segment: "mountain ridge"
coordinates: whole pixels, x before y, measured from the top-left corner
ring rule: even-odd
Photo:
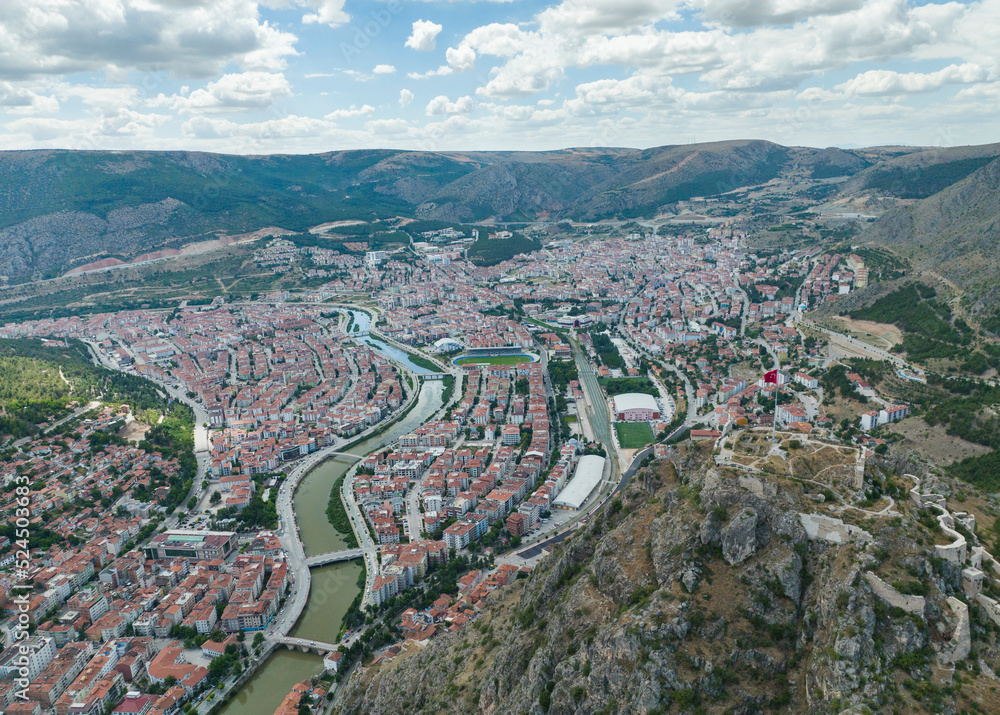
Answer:
[[[125,260],[178,243],[251,232],[269,225],[300,232],[321,223],[346,219],[372,220],[392,216],[460,221],[582,220],[650,218],[691,198],[716,195],[804,174],[807,180],[847,177],[838,190],[841,195],[878,192],[879,167],[889,167],[891,183],[912,177],[911,166],[937,167],[918,194],[969,178],[989,156],[1000,154],[1000,145],[946,149],[853,150],[785,146],[762,140],[732,140],[688,145],[675,144],[644,149],[579,147],[543,152],[447,152],[380,149],[334,151],[305,155],[226,155],[201,152],[25,150],[0,152],[0,273],[13,284],[59,276],[83,264],[110,257]]]
[[[996,241],[1000,233],[1000,158],[996,158],[956,183],[912,205],[890,210],[860,234],[857,240],[887,246],[906,257],[920,269],[940,273],[972,294],[978,306],[995,305],[1000,294],[1000,285],[997,280],[1000,263],[1000,244]]]

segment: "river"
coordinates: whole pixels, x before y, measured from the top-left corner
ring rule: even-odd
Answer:
[[[345,548],[344,537],[332,528],[328,520],[326,510],[334,482],[358,460],[335,456],[319,464],[304,477],[297,490],[294,499],[294,508],[305,553],[309,555],[331,552]],[[441,406],[444,387],[443,381],[431,380],[423,382],[416,406],[401,420],[384,432],[352,448],[350,453],[364,455],[385,445],[412,431],[424,423]]]
[[[412,362],[407,352],[370,335],[354,338],[367,345],[378,352],[402,364],[416,374],[421,375],[436,372],[420,366]],[[355,310],[346,311],[353,316],[352,333],[355,332],[353,327],[357,326],[359,332],[369,331],[371,323],[371,318],[369,314],[363,311]]]
[[[305,610],[289,635],[332,642],[336,639],[343,616],[360,590],[357,581],[362,568],[361,560],[313,569],[309,596]],[[323,669],[318,655],[280,649],[275,652],[222,711],[222,715],[271,715],[294,684],[319,673]],[[319,464],[302,479],[294,498],[294,509],[306,555],[339,550],[345,547],[344,537],[332,528],[325,514],[333,484],[357,460],[341,457],[332,457]],[[366,454],[390,443],[425,423],[442,404],[444,382],[435,380],[423,382],[417,403],[405,417],[382,434],[373,437],[351,449],[354,454]],[[397,360],[391,351],[406,353],[378,341],[371,341],[372,348]],[[365,318],[362,330],[367,329],[368,314],[352,311]],[[429,372],[413,365],[414,371]]]

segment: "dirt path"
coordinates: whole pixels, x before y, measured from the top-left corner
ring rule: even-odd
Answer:
[[[674,166],[672,168],[645,178],[633,184],[633,186],[638,186],[657,179],[675,172],[682,168],[687,163],[699,155],[700,151],[697,150],[687,156]]]
[[[833,320],[843,324],[846,329],[856,332],[869,334],[879,339],[880,342],[885,344],[880,347],[890,348],[894,345],[901,342],[903,335],[901,330],[894,325],[881,323],[870,321],[852,319],[846,316],[834,316]]]

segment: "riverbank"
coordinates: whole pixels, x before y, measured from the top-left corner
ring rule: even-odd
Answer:
[[[285,634],[330,643],[342,642],[344,616],[363,607],[364,598],[378,570],[377,549],[349,484],[353,473],[363,456],[390,443],[428,421],[439,417],[456,396],[456,387],[461,385],[460,374],[434,366],[433,371],[417,363],[420,357],[407,348],[382,339],[368,341],[367,336],[356,338],[394,363],[409,384],[404,405],[390,419],[373,426],[343,443],[314,453],[291,470],[279,494],[279,514],[282,518],[282,528],[279,538],[288,555],[291,572],[301,576],[286,603],[284,623],[271,632],[277,637]],[[276,689],[288,692],[282,681],[290,667],[282,650],[249,666],[255,669],[252,682],[261,694],[272,681]],[[363,550],[364,566],[358,560],[310,570],[304,564],[306,553],[315,554],[348,548],[346,534],[351,534]],[[256,700],[243,698],[242,691],[236,693],[224,712],[228,715],[271,715]],[[367,331],[371,318],[367,312],[352,306],[346,311],[358,332]],[[343,509],[350,532],[335,528],[326,512],[334,502]],[[445,380],[420,381],[418,371],[448,372]]]

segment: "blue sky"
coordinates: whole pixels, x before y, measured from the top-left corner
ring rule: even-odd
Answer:
[[[309,152],[376,147],[440,150],[549,149],[587,145],[640,147],[735,138],[762,138],[785,144],[850,147],[883,144],[957,145],[998,141],[1000,106],[1000,0],[973,2],[907,2],[903,0],[606,0],[434,2],[323,0],[5,0],[0,11],[0,148],[183,149],[244,153]]]

